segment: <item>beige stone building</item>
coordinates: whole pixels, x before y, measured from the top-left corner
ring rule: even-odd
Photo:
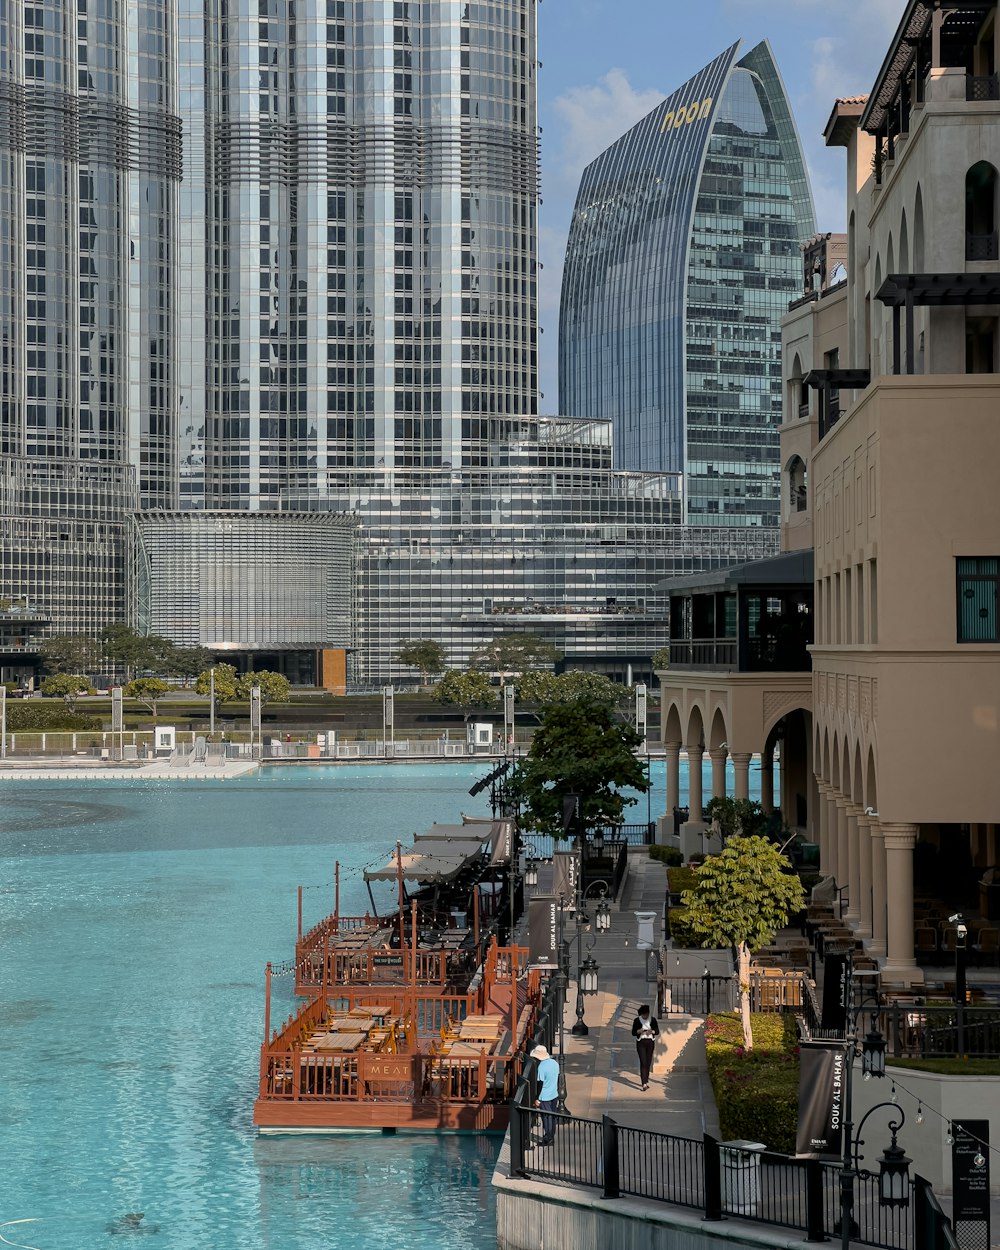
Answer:
[[[998,168],[1000,164],[1000,28],[996,6],[910,0],[870,96],[836,101],[826,129],[827,144],[846,151],[847,203],[846,277],[834,262],[838,240],[820,237],[806,250],[806,275],[820,271],[820,287],[793,305],[783,325],[785,400],[781,436],[784,558],[717,576],[715,585],[671,582],[671,666],[660,674],[670,806],[678,794],[677,754],[684,745],[695,762],[706,749],[713,759],[713,792],[724,792],[726,755],[733,755],[739,796],[752,754],[768,759],[780,740],[780,803],[784,819],[819,844],[822,866],[845,890],[845,915],[882,966],[883,982],[916,983],[923,976],[915,957],[914,895],[977,919],[986,931],[1000,926],[1000,903],[981,881],[1000,860],[1000,487],[1000,264],[998,260]],[[801,640],[808,630],[812,671],[777,667],[789,651],[763,645],[769,638]],[[813,555],[809,594],[781,579],[781,561],[806,560]],[[694,768],[687,845],[698,830],[700,769]]]

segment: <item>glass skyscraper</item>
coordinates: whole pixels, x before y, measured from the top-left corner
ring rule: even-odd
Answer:
[[[779,516],[778,428],[781,412],[780,318],[802,283],[800,244],[815,233],[812,199],[798,137],[778,69],[766,40],[738,59],[738,44],[727,49],[600,155],[583,173],[570,229],[562,291],[559,349],[560,411],[613,421],[617,467],[683,473],[684,516],[692,526],[777,525]]]
[[[0,0],[0,454],[29,482],[32,465],[66,464],[75,483],[89,464],[119,467],[111,507],[122,526],[127,509],[274,510],[301,491],[323,494],[347,471],[474,467],[487,462],[490,420],[534,415],[537,390],[536,208],[538,187],[535,0]],[[56,611],[58,628],[92,632],[122,611],[121,587],[102,613]],[[0,595],[24,597],[18,557],[0,553]],[[31,517],[14,489],[0,497],[19,535]],[[76,505],[57,491],[46,494],[56,516]],[[108,569],[121,567],[120,528]]]

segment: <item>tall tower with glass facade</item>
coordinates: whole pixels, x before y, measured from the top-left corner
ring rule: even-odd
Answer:
[[[779,510],[778,426],[782,407],[780,319],[801,284],[800,244],[815,234],[813,206],[801,148],[780,76],[767,41],[740,57],[735,44],[699,72],[599,156],[583,173],[570,229],[562,291],[559,349],[560,410],[567,414],[612,420],[618,468],[681,472],[684,479],[684,514],[690,525],[778,525]]]

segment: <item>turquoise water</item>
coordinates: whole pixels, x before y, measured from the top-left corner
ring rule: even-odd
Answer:
[[[398,838],[464,812],[488,814],[484,798],[466,794],[483,765],[408,765],[404,767],[274,768],[257,778],[223,782],[3,782],[0,788],[0,1055],[0,1242],[46,1250],[128,1247],[145,1229],[152,1250],[316,1250],[320,1247],[479,1250],[496,1245],[491,1176],[498,1139],[464,1136],[258,1139],[250,1122],[263,1028],[263,965],[290,959],[295,939],[297,886],[303,883],[306,926],[332,910],[334,859],[342,861],[342,909],[364,911],[368,897],[355,867],[388,860]],[[275,981],[274,1020],[283,1019],[293,1005],[288,978]],[[122,1216],[144,1212],[137,1231]]]

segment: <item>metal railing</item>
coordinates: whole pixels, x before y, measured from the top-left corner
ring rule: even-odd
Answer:
[[[887,1040],[887,1058],[1000,1058],[1000,1006],[982,1006],[905,1002],[890,1002],[884,1005],[865,1010],[865,1015],[874,1015],[879,1030]],[[802,1015],[807,1037],[820,1040],[843,1037],[842,1029],[823,1029],[815,998],[808,991],[803,998]]]
[[[707,1133],[701,1141],[619,1125],[607,1115],[600,1122],[552,1112],[556,1126],[553,1144],[543,1147],[538,1143],[540,1113],[531,1108],[529,1082],[522,1079],[511,1103],[510,1140],[511,1177],[528,1177],[599,1190],[606,1199],[630,1196],[703,1211],[705,1220],[720,1220],[727,1216],[803,1231],[811,1242],[839,1235],[841,1165],[835,1162],[795,1158],[721,1142]],[[925,1181],[912,1181],[907,1205],[888,1208],[879,1203],[879,1176],[863,1170],[855,1177],[852,1241],[889,1250],[935,1250],[956,1244],[947,1240],[951,1228]]]
[[[665,1014],[708,1015],[712,1013],[734,1011],[739,1006],[739,985],[736,975],[716,975],[706,972],[698,977],[663,976],[659,979],[660,1011]],[[752,1012],[802,1013],[810,988],[807,973],[790,973],[783,975],[760,973],[752,970],[750,978],[750,1004]]]
[[[966,80],[966,99],[971,102],[980,101],[993,101],[1000,100],[1000,76],[995,73],[987,75],[978,75],[968,74]]]
[[[966,259],[970,261],[994,261],[998,259],[998,233],[994,231],[985,233],[966,233]]]
[[[656,821],[602,826],[601,830],[604,840],[604,852],[605,856],[611,853],[611,844],[623,843],[627,846],[636,847],[652,845],[655,841]],[[530,831],[521,831],[521,838],[526,854],[537,860],[550,859],[557,847],[564,849],[572,845],[572,839],[558,840],[549,835]],[[617,856],[617,845],[613,852]],[[589,834],[592,838],[593,828]]]

